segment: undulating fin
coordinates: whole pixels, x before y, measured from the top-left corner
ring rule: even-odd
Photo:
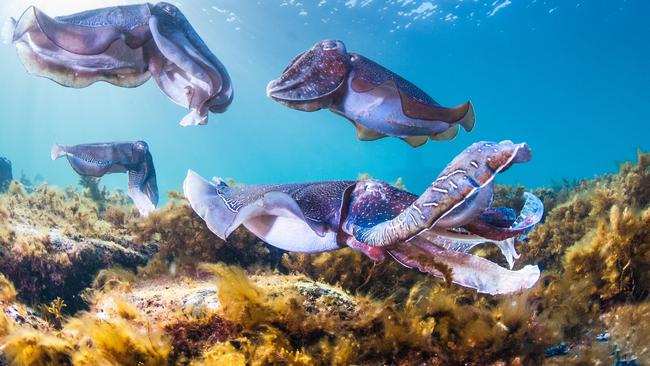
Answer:
[[[358,123],[354,123],[356,127],[357,131],[357,136],[359,140],[364,141],[372,141],[386,137],[386,136],[382,134],[372,130]]]
[[[413,147],[418,147],[424,144],[428,141],[428,136],[411,136],[413,137],[401,138],[401,139]]]
[[[51,153],[51,159],[54,160],[55,160],[66,155],[65,149],[60,145],[59,144],[55,144],[52,146]]]
[[[462,286],[476,289],[480,293],[485,293],[493,295],[510,293],[532,287],[540,279],[540,271],[538,267],[533,265],[528,265],[517,271],[508,270],[486,259],[469,254],[453,251],[449,251],[418,238],[406,242],[400,243],[387,250],[392,257],[402,264],[410,268],[416,268],[423,272],[444,278],[450,275],[452,282]],[[450,270],[450,274],[441,270],[442,265]]]
[[[235,220],[236,212],[230,209],[219,195],[218,190],[226,191],[230,189],[225,183],[216,186],[204,179],[192,170],[189,170],[183,184],[183,189],[184,195],[188,200],[193,209],[206,223],[209,229],[223,240],[227,240],[227,234],[229,226]]]
[[[448,129],[441,133],[432,135],[429,136],[430,139],[436,141],[448,141],[453,139],[458,135],[459,129],[458,125],[454,124]]]
[[[308,225],[317,235],[323,237],[325,233],[321,225],[306,218],[296,200],[286,193],[279,191],[270,191],[260,194],[253,201],[243,204],[239,203],[237,207],[233,207],[228,203],[237,201],[239,197],[233,190],[224,184],[217,186],[207,181],[194,172],[189,170],[183,186],[184,194],[197,214],[205,220],[210,230],[224,240],[239,226],[256,217],[282,217],[296,219]]]
[[[469,132],[474,128],[475,124],[475,112],[472,103],[468,101],[466,104],[468,107],[467,111],[465,115],[458,123],[459,124],[465,129],[465,131]]]

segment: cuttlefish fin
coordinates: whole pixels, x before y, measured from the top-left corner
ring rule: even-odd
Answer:
[[[472,103],[468,101],[467,103],[462,106],[468,105],[467,106],[467,111],[466,113],[458,123],[459,124],[465,129],[465,131],[469,132],[474,128],[476,121],[475,112]]]
[[[443,132],[436,134],[431,135],[428,137],[432,140],[437,141],[448,141],[454,139],[458,134],[459,130],[458,125],[453,125],[448,129]]]
[[[354,122],[353,122],[356,127],[357,131],[357,136],[359,140],[364,141],[372,141],[386,137],[387,136],[380,133],[370,129],[358,123]]]
[[[428,136],[410,136],[412,137],[400,138],[404,141],[413,147],[418,147],[424,144],[428,141]]]
[[[423,272],[432,274],[437,277],[444,277],[459,285],[476,289],[479,293],[496,294],[507,294],[532,287],[540,278],[540,271],[538,266],[528,265],[516,271],[506,269],[486,259],[466,253],[446,250],[436,245],[423,240],[411,240],[391,247],[387,252],[396,260],[403,265],[410,268],[416,268]]]

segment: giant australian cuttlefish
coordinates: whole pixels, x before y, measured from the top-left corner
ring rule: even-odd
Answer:
[[[221,113],[227,109],[234,97],[230,78],[224,66],[211,51],[179,9],[171,4],[162,2],[155,5],[146,4],[100,8],[65,16],[51,17],[33,6],[29,7],[17,21],[11,18],[4,36],[15,45],[19,57],[29,73],[48,78],[64,86],[76,88],[86,87],[98,81],[105,81],[120,87],[137,87],[153,77],[159,87],[172,101],[192,111],[180,121],[183,126],[207,124],[208,112]]]
[[[429,140],[450,140],[456,136],[460,125],[467,131],[471,131],[475,123],[474,111],[470,101],[453,108],[443,107],[422,90],[407,80],[362,55],[348,52],[343,42],[336,40],[324,40],[317,43],[310,49],[296,56],[284,70],[279,78],[270,82],[267,87],[267,94],[279,103],[294,109],[311,112],[321,109],[329,109],[333,112],[346,118],[356,126],[358,139],[366,141],[374,140],[388,136],[400,138],[415,147],[422,145]]]
[[[404,266],[451,279],[455,284],[476,289],[480,293],[499,294],[508,293],[533,286],[540,277],[540,269],[534,265],[527,265],[518,270],[512,270],[515,259],[519,257],[514,246],[515,238],[527,235],[541,219],[543,214],[543,203],[531,193],[525,193],[526,201],[518,216],[512,208],[491,207],[494,177],[515,163],[526,162],[531,159],[531,151],[525,143],[515,144],[510,141],[473,143],[454,159],[420,197],[379,181],[372,180],[352,181],[334,181],[313,183],[257,185],[231,188],[222,180],[207,181],[190,170],[183,184],[184,193],[194,210],[206,223],[209,229],[224,240],[241,224],[270,245],[289,251],[316,253],[338,249],[348,246],[357,249],[374,260],[381,260],[388,254]],[[499,246],[511,269],[504,268],[484,258],[469,253],[470,249],[479,244],[492,242]]]
[[[52,146],[51,155],[52,161],[65,156],[72,168],[81,176],[100,177],[112,173],[128,173],[128,194],[142,216],[146,216],[153,211],[158,203],[159,197],[155,170],[152,156],[148,144],[144,141],[136,141],[134,142],[117,142],[82,144],[71,146],[67,146],[56,144]]]

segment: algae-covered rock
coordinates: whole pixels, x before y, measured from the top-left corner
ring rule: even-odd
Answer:
[[[124,365],[419,365],[524,365],[605,364],[634,359],[647,364],[650,281],[650,155],[640,153],[638,163],[622,164],[620,173],[533,191],[543,199],[547,210],[544,222],[531,233],[528,241],[517,241],[520,263],[539,263],[543,269],[542,279],[531,289],[506,296],[487,296],[456,286],[450,286],[430,276],[405,268],[393,261],[374,262],[350,248],[322,254],[285,253],[271,249],[242,228],[224,242],[213,235],[178,193],[171,193],[169,203],[145,219],[139,218],[123,194],[100,189],[97,182],[84,182],[83,189],[57,189],[42,184],[29,193],[15,181],[0,198],[0,270],[16,283],[0,280],[0,344],[9,364]],[[519,207],[525,186],[498,186],[495,205]],[[490,256],[498,254],[487,247],[477,249],[476,254]],[[608,330],[609,342],[599,342],[597,335]],[[15,299],[40,306],[24,306]],[[87,311],[76,311],[88,301]]]
[[[8,159],[0,156],[0,192],[5,192],[8,188],[13,178],[11,161]]]
[[[1,248],[0,269],[15,285],[22,300],[34,304],[50,302],[57,297],[63,298],[70,308],[68,311],[74,311],[84,306],[80,295],[83,290],[91,285],[96,274],[102,269],[115,266],[134,269],[146,264],[156,250],[156,245],[140,246],[124,240],[118,242],[107,240],[68,236],[58,229],[47,229],[20,225],[15,227],[16,239]]]

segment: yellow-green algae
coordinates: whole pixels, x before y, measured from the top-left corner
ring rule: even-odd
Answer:
[[[638,162],[622,164],[620,173],[557,188],[536,190],[550,210],[527,242],[518,244],[522,263],[541,263],[544,277],[535,288],[508,296],[483,296],[402,267],[392,261],[374,263],[351,249],[317,255],[283,254],[268,248],[243,229],[226,243],[213,236],[180,195],[172,194],[170,204],[142,220],[119,194],[103,192],[98,199],[87,186],[81,193],[42,186],[29,194],[16,182],[0,197],[0,219],[0,240],[5,247],[24,241],[25,250],[39,250],[33,238],[26,241],[16,229],[19,224],[66,230],[72,235],[111,238],[127,237],[142,245],[155,240],[159,245],[159,254],[136,273],[122,269],[99,271],[93,284],[82,294],[89,304],[87,310],[65,316],[62,322],[22,321],[15,315],[32,311],[16,302],[13,287],[3,276],[0,282],[0,318],[1,352],[11,365],[154,365],[175,364],[200,365],[345,365],[349,364],[450,365],[613,364],[612,347],[620,347],[622,355],[648,364],[650,265],[650,155],[639,153]],[[518,206],[521,187],[498,187],[498,205]],[[545,349],[562,341],[571,345],[568,355],[546,358]],[[607,330],[612,337],[608,343],[595,342],[595,336]],[[478,248],[477,253],[493,257],[493,248]],[[122,198],[104,201],[103,207],[97,202],[113,195]]]

